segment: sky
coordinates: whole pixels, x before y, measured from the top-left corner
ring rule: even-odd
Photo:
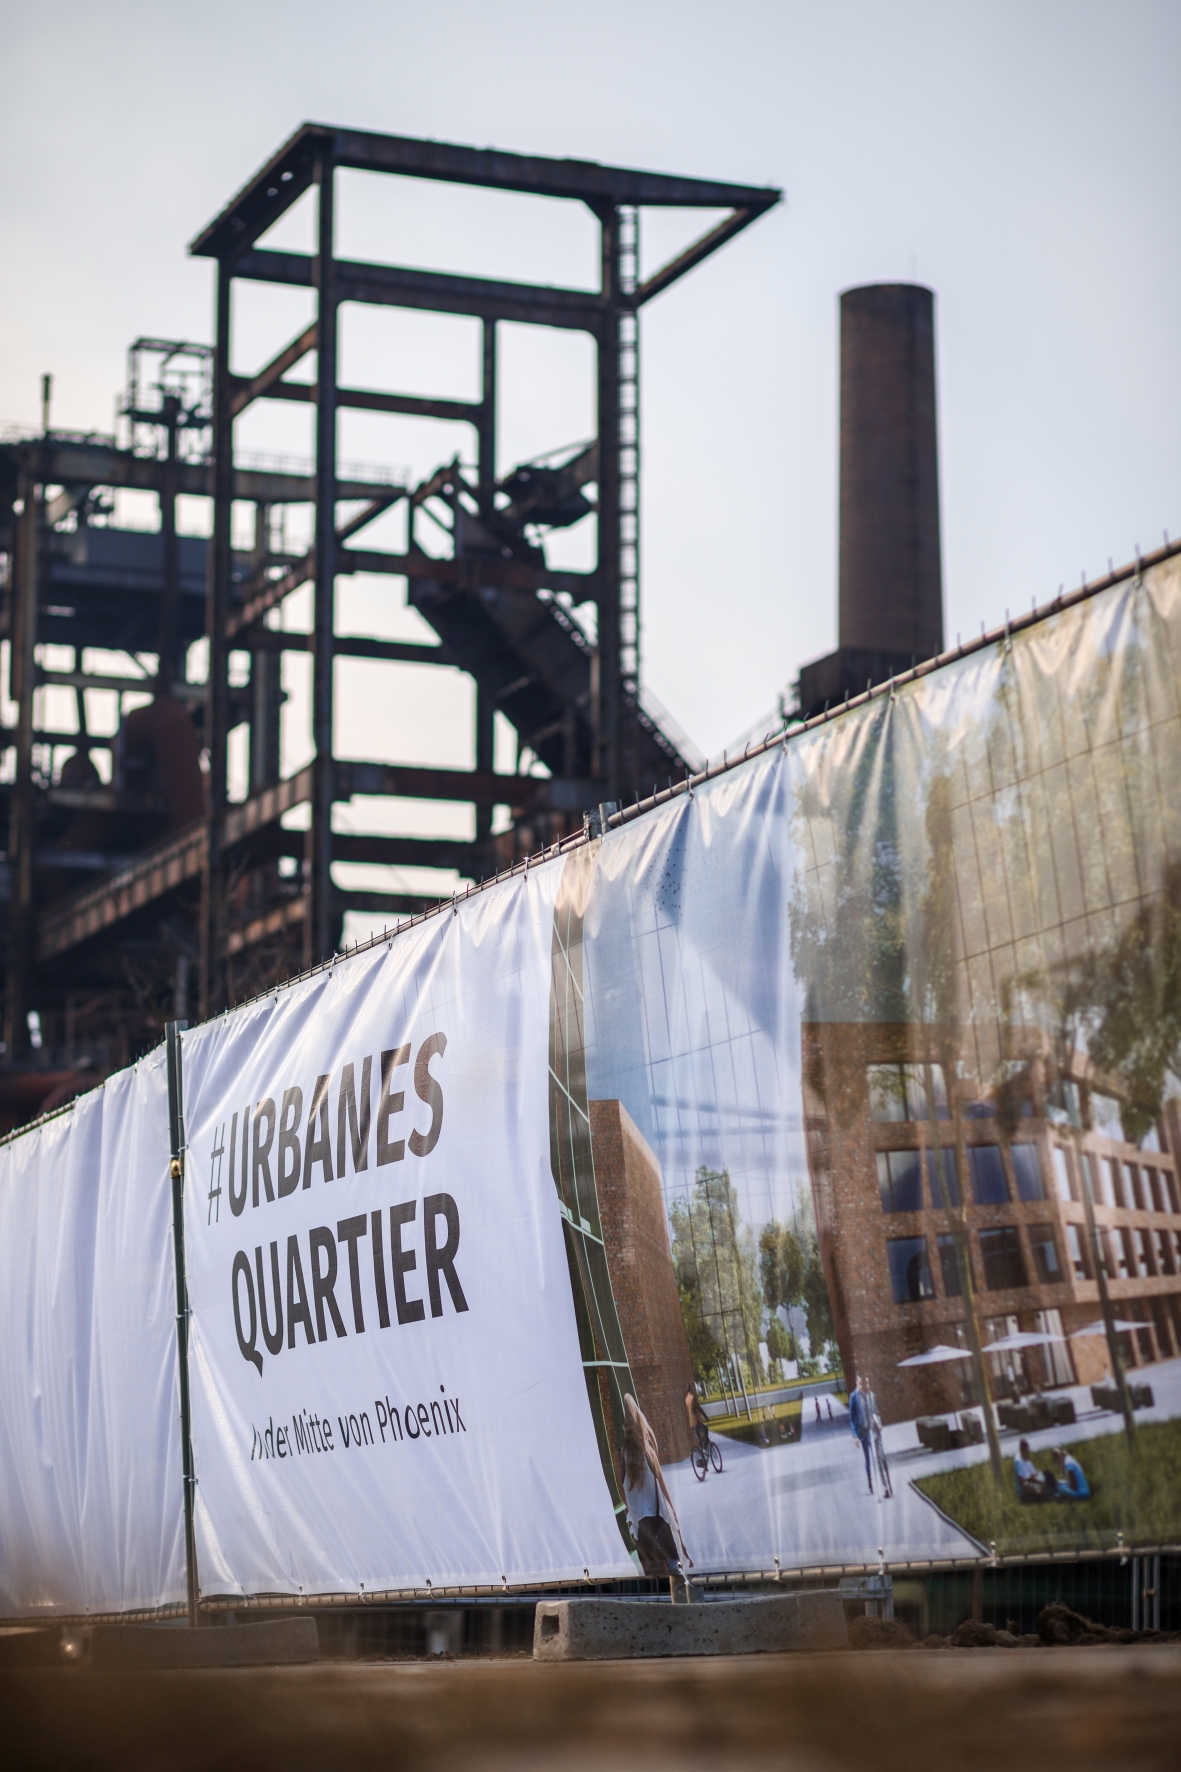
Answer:
[[[130,340],[139,333],[208,340],[212,325],[212,263],[188,257],[186,244],[304,119],[782,188],[786,201],[644,310],[642,324],[643,677],[699,749],[714,756],[770,713],[802,664],[836,644],[838,294],[862,282],[920,281],[935,290],[946,633],[968,635],[1181,531],[1181,331],[1178,327],[1181,7],[1152,0],[880,0],[573,3],[358,0],[176,4],[171,0],[46,0],[6,16],[0,141],[0,425],[39,421],[41,373],[54,374],[53,425],[109,431]],[[576,205],[349,175],[341,192],[338,251],[410,264],[590,285],[595,230]],[[470,694],[416,669],[349,664],[337,742],[340,754],[467,762],[471,743]],[[593,419],[590,346],[573,336],[504,329],[499,466],[586,437]],[[475,393],[476,327],[466,320],[355,311],[344,320],[343,371],[372,385],[440,395]],[[428,471],[467,442],[450,427],[350,413],[341,456]],[[235,368],[256,368],[303,324],[298,293],[250,289],[238,307]],[[400,582],[341,582],[342,618],[360,630],[414,635]],[[285,406],[257,410],[239,432],[243,449],[308,453],[307,413]],[[642,262],[653,267],[713,218],[645,216]],[[293,676],[287,755],[297,761],[305,700]],[[554,552],[557,563],[587,563],[587,542],[576,530]],[[308,219],[294,211],[275,239],[299,244]]]

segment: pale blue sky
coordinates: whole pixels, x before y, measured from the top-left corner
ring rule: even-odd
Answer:
[[[305,3],[48,0],[6,18],[0,145],[0,421],[36,421],[41,371],[55,372],[55,423],[108,429],[128,342],[138,332],[209,337],[212,267],[186,257],[186,242],[304,118],[785,187],[787,202],[644,311],[644,662],[651,687],[701,747],[714,752],[768,708],[802,662],[835,641],[837,293],[853,283],[917,278],[937,290],[946,627],[968,633],[1159,541],[1163,527],[1181,533],[1181,334],[1178,329],[1181,7],[1152,0],[781,4],[617,3]],[[589,277],[591,228],[574,208],[421,187],[383,200],[361,180],[344,205],[349,238],[388,258],[563,280]],[[586,434],[589,361],[569,339],[507,340],[502,463]],[[357,366],[374,351],[402,386],[441,391],[448,341],[416,321],[401,333],[355,333]],[[377,425],[347,435],[343,453],[432,466],[450,441]],[[243,366],[290,334],[288,314],[243,309]],[[408,684],[404,705],[416,737],[388,735],[382,754],[421,752],[433,704]],[[397,724],[372,672],[349,700],[362,747],[371,717]],[[253,443],[303,448],[286,408]],[[646,234],[651,258],[676,242],[663,221]]]

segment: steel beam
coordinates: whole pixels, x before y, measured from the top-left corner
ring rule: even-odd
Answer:
[[[42,914],[37,931],[36,950],[38,961],[47,961],[100,934],[181,885],[201,877],[204,869],[208,834],[205,823],[199,823],[144,854],[138,861],[95,888],[80,894]]]
[[[281,935],[291,928],[300,927],[306,922],[308,903],[305,893],[284,901],[258,916],[228,930],[226,942],[227,954],[232,957],[252,946]]]
[[[249,779],[251,793],[258,793],[281,777],[282,656],[278,650],[254,648],[251,653],[250,684]],[[270,507],[260,504],[255,506],[255,541],[253,561],[256,574],[261,575],[270,556]]]
[[[308,842],[310,913],[304,924],[304,960],[309,965],[327,958],[334,947],[331,865],[332,858],[334,630],[338,542],[336,532],[338,271],[334,254],[334,202],[335,162],[330,142],[322,143],[316,166],[317,204],[317,254],[314,262],[318,326],[316,428],[316,486],[313,595],[312,738],[314,747],[312,813]]]
[[[341,550],[339,570],[342,574],[353,573],[388,574],[473,590],[486,585],[525,591],[544,589],[568,592],[576,604],[591,600],[595,593],[595,575],[572,571],[555,570],[516,559],[499,559],[473,555],[456,558],[437,558],[421,552],[402,554],[351,548]]]
[[[9,459],[42,484],[89,488],[99,486],[160,492],[165,466],[163,458],[139,456],[108,443],[87,440],[65,441],[51,439],[0,444],[0,459]],[[233,478],[233,497],[237,500],[277,505],[314,502],[314,478],[275,470],[237,467]],[[200,497],[215,496],[213,463],[180,462],[177,469],[177,494]],[[373,479],[359,480],[339,479],[338,498],[342,502],[371,498],[385,486],[404,496],[405,486]]]
[[[367,390],[342,388],[337,391],[337,407],[383,412],[391,414],[431,418],[479,425],[482,408],[478,403],[444,399],[436,399]],[[301,403],[314,403],[317,397],[316,384],[280,381],[270,387],[263,397]]]
[[[568,571],[554,571],[522,561],[468,556],[438,558],[418,551],[404,554],[339,547],[336,556],[337,575],[364,573],[399,576],[469,590],[489,585],[525,591],[544,589],[568,591],[577,605],[593,597],[597,576]],[[278,578],[269,581],[227,618],[227,638],[232,639],[259,624],[265,615],[315,574],[314,550]]]
[[[496,320],[485,319],[482,328],[482,401],[478,408],[477,433],[477,496],[481,515],[486,516],[494,509],[496,468],[497,357],[499,353]]]
[[[480,878],[480,853],[478,845],[467,839],[428,838],[393,835],[367,835],[335,832],[332,841],[333,860],[344,862],[451,869],[472,878]]]
[[[310,764],[294,775],[277,782],[243,802],[227,808],[222,819],[221,838],[224,848],[232,847],[268,825],[275,823],[296,806],[311,801],[313,790],[313,770]]]
[[[227,747],[229,727],[228,624],[233,584],[231,523],[234,486],[233,449],[233,380],[230,368],[232,308],[230,267],[224,262],[218,264],[214,360],[213,417],[213,535],[209,563],[206,626],[209,648],[204,736],[209,758],[209,822],[202,845],[203,880],[200,925],[200,1012],[203,1018],[225,1007],[224,944],[225,883],[217,839],[227,791]]]
[[[104,932],[187,883],[212,876],[216,870],[205,866],[211,830],[203,821],[152,846],[109,879],[54,906],[40,917],[35,944],[37,960],[45,962]],[[520,812],[544,810],[577,814],[593,803],[597,783],[407,765],[338,761],[335,767],[337,799],[344,800],[357,795],[445,801],[488,807],[500,804]],[[218,824],[218,859],[248,856],[257,839],[276,827],[287,812],[312,800],[315,786],[315,763],[242,802],[224,807]],[[338,832],[331,835],[330,859],[479,869],[482,863],[476,845],[462,840],[374,836]],[[55,789],[54,804],[123,809],[128,796],[117,797],[109,790],[68,796]],[[291,830],[264,845],[270,855],[303,853],[305,833]],[[339,911],[340,890],[333,885],[334,911]]]
[[[16,526],[13,590],[13,627],[10,652],[10,696],[17,704],[15,780],[9,803],[8,853],[10,870],[10,899],[4,1024],[6,1053],[9,1063],[23,1056],[28,1046],[27,1012],[34,915],[33,890],[33,857],[36,813],[32,769],[33,725],[39,577],[40,487],[26,474],[17,484],[22,507]]]
[[[219,258],[240,255],[284,214],[313,181],[316,157],[327,148],[342,167],[527,193],[590,203],[711,209],[756,208],[761,212],[781,200],[779,190],[667,175],[576,160],[560,160],[304,123],[189,247],[192,255]]]
[[[579,812],[594,803],[596,784],[588,782],[430,767],[414,765],[340,761],[337,766],[339,799],[360,795],[455,801],[493,806],[498,804],[520,809],[551,809]]]
[[[337,163],[347,167],[581,201],[668,207],[729,208],[754,201],[768,207],[780,199],[780,191],[651,172],[587,161],[520,155],[501,151],[352,130],[335,129]]]
[[[619,344],[616,305],[619,285],[620,225],[618,211],[612,206],[600,210],[600,269],[602,292],[611,312],[597,339],[597,424],[599,457],[596,583],[597,595],[597,645],[592,678],[593,694],[594,767],[603,799],[620,800],[621,720],[619,625],[621,620],[619,571],[621,524],[619,438]]]
[[[236,417],[259,397],[275,397],[275,388],[290,369],[317,346],[317,326],[314,322],[252,378],[233,377],[235,390],[231,399],[231,415]]]
[[[164,393],[163,408],[167,440],[164,468],[159,495],[160,523],[162,543],[162,582],[157,649],[156,693],[169,693],[177,675],[177,657],[180,614],[179,545],[176,523],[176,506],[178,491],[178,428],[181,415],[179,398],[174,394]]]
[[[339,260],[336,264],[338,300],[384,305],[585,331],[594,334],[602,320],[602,301],[592,293],[563,288],[523,284],[360,262]],[[234,275],[248,280],[314,289],[316,259],[309,255],[255,248],[234,264]]]
[[[444,645],[378,640],[354,636],[335,636],[333,644],[335,657],[340,657],[446,666],[455,668],[454,662]],[[247,639],[251,652],[268,653],[310,651],[313,647],[313,635],[255,626]]]
[[[302,925],[307,915],[307,898],[301,895],[287,900],[230,931],[227,938],[227,952],[232,956]],[[388,915],[393,920],[420,913],[442,902],[439,898],[426,895],[336,888],[337,909]]]
[[[154,679],[147,677],[125,677],[78,671],[53,670],[35,666],[35,677],[37,685],[113,691],[119,693],[143,693],[152,691]],[[77,735],[58,733],[52,735],[54,743],[72,743]],[[173,684],[174,689],[197,690],[197,700],[204,696],[199,685]],[[99,742],[110,745],[114,738],[105,738]]]
[[[769,205],[757,206],[744,206],[739,208],[639,285],[635,295],[635,306],[639,307],[667,288],[757,219]]]
[[[341,909],[389,916],[392,920],[421,913],[446,900],[439,897],[401,893],[390,893],[374,890],[337,888],[337,900]]]

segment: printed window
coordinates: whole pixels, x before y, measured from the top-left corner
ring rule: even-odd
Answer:
[[[1121,1185],[1121,1166],[1116,1159],[1103,1159],[1099,1161],[1104,1203],[1113,1207],[1119,1207],[1124,1204]]]
[[[1077,1382],[1069,1345],[1065,1340],[1056,1344],[1051,1342],[1042,1348],[1042,1355],[1051,1384],[1055,1386],[1071,1385]],[[1063,1325],[1060,1310],[1049,1309],[1037,1313],[1034,1320],[1036,1332],[1063,1337]]]
[[[1176,1177],[1172,1171],[1167,1170],[1162,1172],[1162,1179],[1164,1186],[1167,1191],[1168,1205],[1167,1209],[1176,1215],[1179,1211],[1177,1185]]]
[[[927,1239],[923,1237],[887,1240],[887,1248],[894,1303],[918,1302],[935,1296],[927,1254]]]
[[[931,1204],[939,1209],[944,1209],[948,1201],[953,1208],[958,1208],[961,1202],[955,1150],[946,1146],[936,1151],[928,1149],[926,1157]]]
[[[948,1118],[947,1096],[942,1067],[938,1065],[926,1066],[914,1064],[876,1064],[867,1067],[871,1119],[877,1122],[901,1122]],[[932,1100],[927,1102],[927,1072],[931,1078]]]
[[[1056,1145],[1052,1147],[1055,1182],[1058,1198],[1063,1201],[1070,1202],[1078,1197],[1074,1187],[1072,1168],[1069,1154],[1064,1147]]]
[[[1174,1261],[1171,1237],[1167,1231],[1157,1230],[1154,1234],[1157,1266],[1160,1273],[1168,1275],[1174,1274],[1176,1270]]]
[[[1093,1203],[1102,1203],[1103,1197],[1102,1190],[1099,1179],[1099,1168],[1092,1153],[1084,1150],[1081,1154],[1083,1171],[1086,1184],[1089,1188]]]
[[[1068,1123],[1072,1128],[1081,1124],[1080,1107],[1080,1093],[1078,1084],[1069,1080],[1060,1080],[1051,1086],[1047,1094],[1047,1106],[1052,1118]]]
[[[1137,1275],[1136,1259],[1131,1232],[1127,1228],[1113,1231],[1118,1263],[1118,1277],[1126,1279],[1133,1278]],[[1112,1270],[1109,1265],[1108,1272]]]
[[[920,1210],[923,1204],[920,1153],[916,1150],[877,1152],[877,1166],[882,1209],[886,1213]]]
[[[1123,1142],[1123,1129],[1119,1102],[1115,1098],[1092,1090],[1090,1097],[1093,1123],[1095,1131],[1104,1137]]]
[[[1024,1287],[1028,1284],[1017,1226],[1007,1226],[978,1232],[983,1261],[985,1284],[989,1290],[1005,1290]]]
[[[969,1161],[974,1199],[978,1205],[1008,1203],[1009,1191],[1002,1161],[1000,1147],[996,1145],[978,1145],[969,1147]]]
[[[1135,1255],[1139,1277],[1155,1277],[1155,1266],[1151,1244],[1151,1233],[1146,1229],[1139,1229],[1134,1235]]]
[[[1136,1165],[1129,1163],[1124,1165],[1124,1193],[1128,1206],[1133,1209],[1144,1210],[1144,1198],[1141,1185],[1141,1174]]]
[[[1164,1210],[1160,1180],[1160,1172],[1153,1168],[1146,1167],[1143,1172],[1145,1189],[1144,1209],[1159,1212]]]
[[[1176,1267],[1181,1271],[1181,1231],[1175,1231],[1173,1235]]]
[[[1038,1281],[1043,1284],[1058,1284],[1065,1278],[1062,1271],[1053,1226],[1047,1223],[1029,1226],[1029,1238],[1035,1271]]]
[[[964,1296],[962,1257],[954,1236],[949,1233],[939,1233],[937,1239],[942,1278],[942,1288],[945,1296],[949,1298]]]
[[[1031,1142],[1012,1145],[1011,1151],[1018,1198],[1027,1201],[1037,1201],[1045,1198],[1037,1146]]]
[[[869,1065],[867,1069],[871,1119],[875,1122],[904,1122],[907,1118],[907,1104],[904,1071],[902,1065]]]
[[[947,1091],[942,1066],[934,1064],[928,1066],[914,1065],[908,1066],[910,1091],[913,1099],[916,1092],[920,1111],[913,1116],[929,1119],[933,1117],[940,1120],[947,1120],[949,1116]],[[933,1098],[929,1103],[927,1096],[928,1075]]]
[[[1154,1124],[1144,1135],[1139,1142],[1139,1148],[1144,1151],[1151,1152],[1161,1152],[1165,1147],[1162,1141],[1158,1126]]]
[[[1089,1253],[1083,1228],[1075,1223],[1067,1223],[1065,1227],[1069,1257],[1075,1278],[1085,1280],[1091,1277]]]

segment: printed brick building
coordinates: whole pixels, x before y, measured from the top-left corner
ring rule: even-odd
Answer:
[[[1042,1348],[990,1356],[992,1383],[1003,1391],[1011,1371],[1025,1385],[1093,1384],[1109,1374],[1105,1337],[1069,1338],[1101,1315],[1078,1162],[1087,1164],[1100,1252],[1116,1317],[1140,1326],[1118,1338],[1127,1370],[1181,1354],[1181,1209],[1176,1158],[1179,1128],[1175,1106],[1139,1146],[1125,1140],[1118,1101],[1094,1077],[1065,1082],[1067,1109],[1060,1118],[1049,1111],[1044,1068],[1034,1050],[1006,1102],[971,1097],[950,1063],[925,1062],[912,1027],[864,1023],[810,1023],[803,1030],[806,1120],[810,1169],[822,1252],[845,1374],[868,1373],[886,1422],[954,1408],[969,1400],[970,1361],[900,1370],[899,1362],[939,1344],[966,1347],[964,1296],[949,1210],[962,1204],[982,1344],[1021,1330],[1064,1337]],[[1086,1134],[1068,1129],[1070,1118],[1091,1124]]]
[[[616,1100],[591,1100],[589,1106],[595,1181],[612,1290],[639,1404],[656,1433],[662,1461],[675,1462],[688,1457],[691,1447],[684,1397],[693,1375],[674,1271],[659,1163],[622,1104]]]

